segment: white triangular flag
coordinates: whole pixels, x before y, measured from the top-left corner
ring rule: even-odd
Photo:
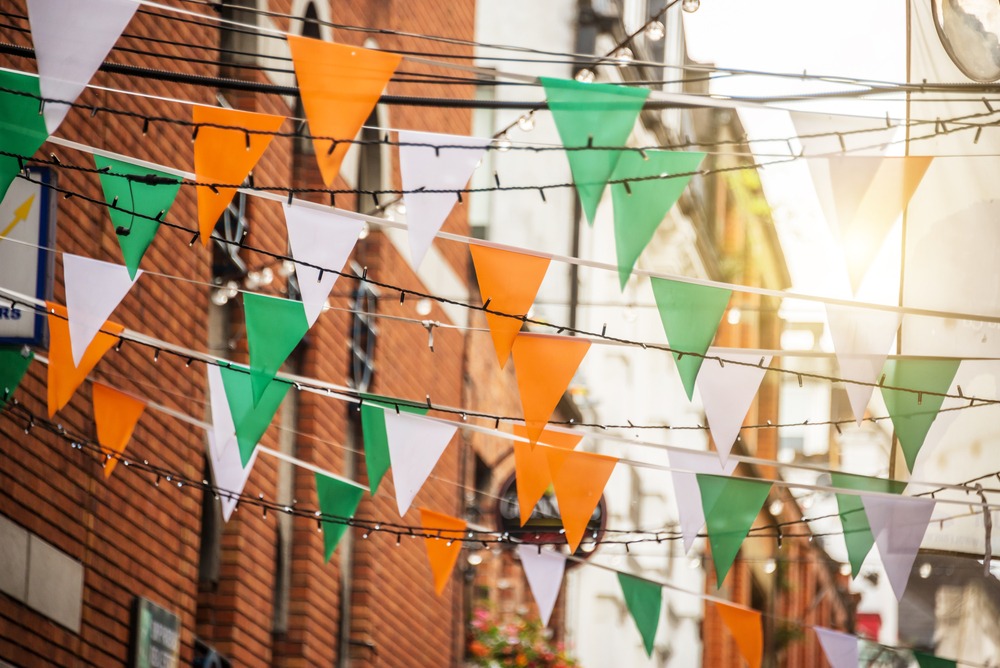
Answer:
[[[671,475],[674,486],[685,552],[690,550],[698,534],[705,525],[705,519],[696,474],[701,473],[722,476],[730,476],[739,462],[732,460],[723,465],[716,454],[692,451],[672,450],[668,454],[671,468]]]
[[[398,131],[399,157],[401,179],[406,207],[412,266],[416,269],[420,265],[434,238],[457,201],[455,191],[465,187],[491,140],[474,137],[407,131]],[[429,191],[443,190],[452,192],[413,192],[422,189]],[[445,146],[461,146],[470,148],[439,148]]]
[[[355,246],[364,226],[364,221],[299,205],[283,204],[289,244],[292,256],[296,263],[296,274],[308,322],[311,327],[322,312],[334,284],[339,276],[336,272],[342,270]],[[321,273],[316,267],[332,270]],[[305,266],[303,262],[314,266]]]
[[[547,626],[557,598],[561,588],[566,561],[566,557],[560,553],[546,548],[540,551],[537,546],[522,544],[518,546],[518,554],[533,596],[539,609],[539,615],[543,625]]]
[[[234,446],[238,451],[238,443],[235,431],[235,427],[230,409],[220,368],[213,364],[206,365],[212,423],[211,433],[213,434],[216,451],[220,457],[225,454],[229,447]]]
[[[912,566],[932,515],[936,503],[933,499],[909,496],[892,498],[890,497],[863,495],[861,497],[872,533],[874,537],[884,569],[898,600],[901,600],[907,584]]]
[[[884,158],[879,156],[859,157],[854,156],[806,160],[817,196],[826,221],[832,232],[839,237],[850,228]]]
[[[829,663],[832,668],[858,668],[858,640],[856,636],[820,627],[815,627],[815,631]]]
[[[840,377],[848,381],[874,384],[878,380],[900,324],[900,314],[896,312],[826,304],[828,325],[840,368]],[[859,426],[863,419],[875,385],[861,385],[846,381],[845,388],[856,420]]]
[[[143,274],[142,270],[138,270],[133,281],[126,266],[63,253],[63,261],[68,325],[74,364],[78,365],[90,343],[135,282]]]
[[[403,412],[397,413],[392,410],[384,410],[385,424],[392,472],[399,515],[404,516],[416,495],[433,469],[457,430],[457,427],[451,424]]]
[[[212,426],[207,432],[210,459],[214,483],[217,488],[237,494],[241,494],[255,463],[258,451],[256,447],[246,467],[243,466],[230,410],[220,369],[215,365],[208,365],[207,370]],[[224,521],[228,521],[238,503],[237,499],[221,492],[220,499]]]
[[[71,102],[75,101],[94,75],[140,5],[136,0],[28,0],[27,7],[39,78],[40,91],[43,98]],[[70,108],[66,103],[46,102],[43,111],[48,134],[53,134],[64,119]]]
[[[222,450],[216,445],[215,434],[209,430],[206,434],[208,440],[214,485],[220,490],[219,497],[224,521],[227,523],[239,502],[239,498],[252,471],[259,451],[254,449],[245,469],[242,465],[240,454],[238,447],[226,447]],[[231,492],[232,496],[226,493]]]
[[[761,357],[709,350],[709,355],[718,355],[732,362],[721,365],[716,360],[706,360],[702,366],[696,381],[702,400],[706,416],[721,462],[726,463],[743,421],[757,393],[771,360],[770,356]]]

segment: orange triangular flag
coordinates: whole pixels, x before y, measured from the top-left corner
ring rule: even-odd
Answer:
[[[116,342],[125,327],[107,321],[85,350],[79,366],[74,366],[71,348],[66,307],[46,301],[49,329],[49,354],[47,395],[48,401],[48,413],[50,418],[68,403],[79,386],[104,355]]]
[[[146,405],[141,401],[100,383],[95,382],[92,386],[94,413],[98,440],[105,454],[119,455],[123,452]],[[105,459],[104,474],[106,478],[110,476],[120,457],[112,456]]]
[[[521,333],[515,339],[512,350],[528,440],[535,444],[589,348],[590,342],[574,337]]]
[[[759,668],[762,660],[762,639],[761,612],[740,606],[730,605],[716,602],[716,608],[735,640],[740,651],[750,668]]]
[[[422,526],[425,532],[432,537],[425,538],[426,547],[434,579],[436,594],[441,595],[449,579],[462,548],[461,540],[468,524],[463,520],[421,507],[420,509]]]
[[[490,310],[517,316],[526,316],[531,307],[550,262],[550,258],[470,244],[470,250],[476,271],[482,300],[489,303]],[[501,368],[506,364],[515,338],[521,329],[522,321],[517,318],[485,313]]]
[[[288,39],[300,94],[313,140],[316,158],[325,184],[330,187],[338,173],[341,163],[353,140],[370,114],[401,59],[399,55],[290,35]]]
[[[521,525],[525,524],[530,517],[535,506],[552,483],[552,477],[544,448],[533,448],[529,443],[514,441],[515,475]],[[544,430],[541,436],[542,442],[561,449],[573,450],[584,435],[548,430]],[[514,434],[522,438],[527,438],[527,429],[520,425],[514,425]]]
[[[586,532],[589,521],[602,496],[606,484],[618,461],[615,457],[593,453],[572,451],[541,445],[537,447],[545,452],[552,476],[554,489],[566,537],[571,553],[575,552]]]
[[[194,163],[196,179],[199,183],[224,184],[233,184],[233,187],[219,187],[197,186],[199,230],[202,243],[207,247],[216,224],[236,194],[238,185],[242,183],[260,159],[272,140],[273,135],[286,119],[282,116],[198,105],[193,108],[193,121],[198,129],[194,142]]]

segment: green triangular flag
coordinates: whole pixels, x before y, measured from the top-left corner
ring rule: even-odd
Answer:
[[[648,89],[596,83],[583,83],[573,80],[539,77],[545,89],[547,102],[564,147],[574,149],[585,147],[625,147],[638,115],[650,93]],[[566,152],[576,189],[589,224],[593,225],[597,208],[607,183],[623,152],[619,150],[570,150]]]
[[[904,454],[908,469],[912,471],[918,454],[931,425],[936,418],[943,402],[943,397],[889,389],[883,386],[881,392]],[[962,361],[958,359],[894,359],[887,361],[884,368],[885,378],[884,385],[942,394],[947,392]]]
[[[364,492],[364,487],[355,483],[334,478],[317,472],[315,477],[319,509],[322,514],[346,519],[354,516]],[[336,547],[347,528],[347,523],[328,520],[321,520],[323,535],[325,555],[325,561],[329,561]]]
[[[390,457],[383,409],[395,410],[395,405],[376,395],[368,395],[364,394],[364,402],[361,406],[361,417],[366,466],[368,476],[370,493],[374,496],[384,476],[390,467]],[[424,416],[429,410],[423,407],[399,405],[400,411]]]
[[[119,208],[109,208],[112,224],[131,278],[135,278],[141,259],[157,233],[160,221],[164,218],[172,205],[181,185],[180,179],[167,173],[147,168],[130,163],[94,155],[95,166],[100,170],[99,176],[106,201]],[[147,179],[173,181],[168,183],[155,183],[129,179],[124,175],[133,175]],[[134,211],[138,216],[127,212]]]
[[[643,644],[648,656],[651,656],[662,607],[662,589],[660,585],[647,580],[619,572],[618,577],[628,609],[643,639]]]
[[[848,494],[836,494],[837,502],[853,578],[857,576],[864,561],[874,544],[874,540],[860,495]],[[834,487],[850,489],[861,491],[900,494],[905,490],[907,483],[900,481],[835,472],[831,472],[831,480]]]
[[[633,151],[627,151],[622,154],[611,180],[648,177],[658,177],[665,174],[690,174],[682,177],[670,178],[654,178],[626,183],[613,183],[611,188],[613,201],[615,237],[620,285],[624,288],[638,259],[668,212],[680,197],[691,178],[691,173],[697,170],[705,154],[698,152],[647,151],[643,154]]]
[[[21,164],[16,156],[31,157],[47,139],[48,135],[43,115],[39,112],[41,95],[37,76],[7,71],[0,71],[0,115],[0,150],[15,156],[0,155],[0,201],[2,201],[10,185],[21,169]]]
[[[957,661],[943,658],[914,650],[913,654],[920,668],[957,668]]]
[[[244,296],[244,306],[254,404],[259,402],[265,391],[284,362],[305,335],[309,328],[304,306],[302,302],[246,292]]]
[[[3,408],[18,386],[26,372],[33,358],[33,353],[29,351],[24,355],[25,349],[21,346],[16,347],[6,347],[0,348],[0,408]]]
[[[252,389],[251,372],[245,367],[232,366],[220,368],[231,415],[235,428],[243,467],[249,463],[255,447],[271,422],[289,389],[290,385],[284,382],[272,383],[267,387],[261,400],[255,404]]]
[[[701,474],[697,474],[698,481],[710,544],[717,575],[717,588],[721,586],[747,535],[769,494],[772,484],[768,482]]]
[[[692,399],[697,376],[703,361],[703,356],[713,340],[732,293],[727,289],[653,278],[651,284],[664,330],[670,347],[678,352],[673,353],[680,376],[688,397]]]

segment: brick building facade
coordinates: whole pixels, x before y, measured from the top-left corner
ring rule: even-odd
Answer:
[[[434,594],[423,541],[349,531],[329,563],[323,563],[322,537],[312,519],[242,507],[223,525],[214,496],[120,467],[105,481],[99,459],[38,428],[28,433],[11,413],[0,416],[0,539],[13,553],[31,544],[23,575],[8,568],[0,604],[0,665],[114,666],[128,660],[134,597],[146,598],[180,617],[181,665],[197,665],[209,647],[236,666],[442,666],[461,662],[465,614],[461,581],[456,575],[440,597]],[[456,406],[466,405],[471,387],[490,387],[494,367],[468,368],[469,357],[493,358],[488,333],[437,328],[432,351],[424,327],[385,319],[362,321],[362,348],[374,351],[370,379],[355,353],[359,281],[341,277],[325,312],[287,363],[288,371],[392,396]],[[240,298],[214,304],[230,280],[242,287],[252,275],[258,292],[286,297],[291,289],[281,263],[244,249],[234,258],[216,248],[189,247],[191,233],[164,226],[142,262],[146,273],[111,319],[169,342],[245,363],[246,343]],[[283,40],[221,29],[210,22],[142,5],[107,60],[167,71],[289,84],[291,66]],[[450,42],[422,42],[389,34],[374,35],[285,19],[281,13],[341,24],[472,39],[475,3],[367,0],[345,3],[275,0],[239,3],[275,12],[270,18],[228,7],[217,9],[226,18],[379,49],[434,50],[442,58],[470,55],[470,47]],[[366,483],[357,407],[316,394],[291,391],[262,444]],[[190,107],[162,97],[290,116],[301,113],[289,97],[98,72],[92,84],[150,95],[145,98],[89,88],[78,101],[154,116],[189,119]],[[197,419],[206,418],[207,392],[203,365],[127,344],[101,361],[92,377]],[[191,128],[153,121],[144,135],[143,120],[75,108],[57,132],[60,137],[159,164],[192,169]],[[146,410],[125,453],[196,481],[208,476],[204,431],[157,410]],[[57,200],[56,250],[112,262],[122,261],[104,208],[77,197]],[[473,466],[461,432],[447,450],[414,504],[462,517]],[[412,270],[391,236],[373,227],[354,252],[353,263],[379,282],[442,294]],[[244,490],[284,504],[317,508],[312,472],[261,455]],[[322,186],[308,145],[291,137],[276,137],[254,172],[255,183]],[[399,187],[397,156],[387,145],[354,148],[335,187],[370,189]],[[380,105],[371,120],[383,127],[471,134],[469,110]],[[285,231],[279,204],[250,197],[245,199],[246,245],[285,253]],[[456,315],[433,303],[369,293],[373,312],[452,323]],[[468,251],[460,244],[439,242],[440,255],[427,274],[457,276],[447,296],[460,297],[470,292]],[[91,437],[95,434],[88,383],[55,418],[67,431]],[[24,409],[45,415],[46,367],[36,361],[15,396]],[[388,477],[376,497],[363,499],[358,517],[399,520]],[[3,42],[31,47],[24,1],[10,5]],[[60,187],[100,200],[101,191],[95,174],[56,169]],[[196,227],[195,189],[183,187],[167,219],[190,230]],[[435,97],[464,96],[444,84],[392,82],[389,94]],[[46,144],[40,153],[55,152],[65,164],[90,165],[88,155]],[[34,59],[9,53],[1,57],[4,68],[34,72]],[[370,213],[376,207],[367,198],[337,197],[336,206]],[[413,80],[436,69],[404,60],[397,77]],[[464,207],[459,204],[444,229],[467,234]],[[60,262],[57,258],[54,301],[65,304]],[[210,15],[212,8],[176,1],[170,5]],[[50,578],[59,588],[48,592],[31,578]]]

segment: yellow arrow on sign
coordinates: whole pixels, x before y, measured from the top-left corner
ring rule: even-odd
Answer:
[[[0,233],[0,239],[5,237],[21,222],[27,219],[29,213],[35,197],[33,193],[29,198],[15,209],[13,221]]]

